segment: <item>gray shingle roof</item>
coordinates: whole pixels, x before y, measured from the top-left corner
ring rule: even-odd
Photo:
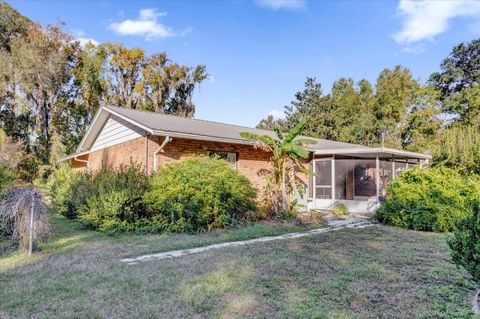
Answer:
[[[217,138],[221,141],[248,141],[240,136],[240,132],[249,132],[257,134],[274,136],[273,131],[252,128],[229,124],[197,119],[191,119],[144,111],[125,109],[126,108],[107,106],[106,109],[118,114],[154,131],[187,134],[213,138]],[[323,149],[365,148],[361,145],[332,141],[323,139],[307,137],[318,142],[308,147],[312,150]]]

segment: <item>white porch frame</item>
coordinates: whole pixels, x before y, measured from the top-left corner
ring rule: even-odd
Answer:
[[[328,157],[318,158],[311,159],[314,173],[318,173],[316,163],[323,161],[330,161],[331,165],[331,181],[328,187],[331,191],[331,197],[326,199],[317,198],[318,191],[317,188],[322,186],[326,188],[326,185],[317,185],[316,177],[313,177],[312,186],[313,187],[311,203],[309,207],[313,209],[321,209],[330,210],[337,201],[346,205],[352,212],[371,211],[380,202],[380,198],[382,194],[381,189],[381,160],[391,160],[391,177],[393,181],[398,174],[396,165],[396,161],[400,160],[405,163],[405,168],[413,166],[408,162],[414,158],[410,157],[402,157],[401,159],[392,154],[390,158],[377,153],[370,153],[369,159],[375,160],[375,185],[376,189],[374,195],[368,198],[360,199],[336,199],[336,174],[335,170],[337,156],[334,154]],[[357,155],[358,156],[352,156],[352,162],[356,159],[362,159],[362,157]],[[420,165],[423,160],[416,158],[417,163]]]

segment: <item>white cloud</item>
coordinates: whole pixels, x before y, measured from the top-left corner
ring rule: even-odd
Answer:
[[[448,24],[450,20],[456,17],[473,17],[480,20],[480,2],[466,0],[448,1],[439,1],[423,0],[419,1],[405,0],[400,0],[397,10],[398,15],[403,16],[403,29],[393,36],[397,43],[411,43],[426,39],[433,40],[435,36],[444,32],[448,29]]]
[[[85,46],[88,43],[90,43],[96,46],[97,45],[99,45],[99,42],[92,38],[88,38],[80,37],[76,39],[79,41],[79,42],[81,46]]]
[[[91,43],[94,45],[98,45],[99,43],[99,42],[92,38],[85,37],[85,32],[81,30],[72,30],[72,34],[74,35],[75,40],[77,40],[83,48],[86,44],[90,42]]]
[[[273,118],[278,119],[284,119],[285,117],[285,113],[282,111],[274,110],[272,110],[267,114],[273,116]]]
[[[296,10],[301,9],[305,7],[305,0],[255,0],[256,4],[262,7],[268,8],[276,11],[277,10],[283,9],[288,10]]]
[[[159,22],[159,17],[164,17],[168,13],[164,12],[159,12],[154,8],[140,10],[138,18],[134,20],[128,19],[118,23],[114,22],[109,24],[108,28],[119,34],[124,35],[144,36],[146,40],[151,40],[159,38],[165,38],[178,36],[182,36],[192,30],[190,28],[180,32],[175,32],[169,27]]]

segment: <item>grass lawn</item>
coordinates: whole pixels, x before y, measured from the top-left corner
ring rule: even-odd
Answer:
[[[120,236],[112,237],[79,228],[76,224],[56,215],[53,220],[55,237],[41,245],[42,251],[31,258],[12,253],[0,255],[0,318],[113,318],[163,317],[168,318],[243,318],[248,317],[295,318],[471,318],[470,299],[475,287],[465,272],[450,263],[444,235],[417,232],[382,226],[345,230],[308,237],[263,243],[248,246],[228,248],[168,260],[152,261],[132,266],[120,263],[119,259],[148,253],[199,246],[230,240],[238,240],[295,231],[307,230],[313,226],[259,224],[233,230],[195,235]]]

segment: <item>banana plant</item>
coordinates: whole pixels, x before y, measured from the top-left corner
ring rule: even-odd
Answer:
[[[263,135],[247,132],[240,133],[241,137],[251,140],[255,142],[254,147],[272,153],[271,161],[272,167],[269,178],[273,185],[271,185],[273,194],[272,199],[272,204],[275,214],[278,214],[280,208],[284,212],[288,212],[291,208],[292,198],[296,190],[296,185],[299,180],[298,173],[313,175],[313,172],[303,167],[300,161],[309,157],[309,151],[304,147],[307,145],[316,144],[315,140],[299,137],[305,126],[305,121],[303,120],[286,133],[281,132],[278,128],[274,130],[275,136]]]

